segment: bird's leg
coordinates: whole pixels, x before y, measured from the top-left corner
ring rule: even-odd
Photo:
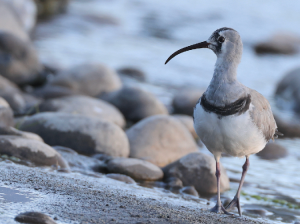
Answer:
[[[218,195],[217,204],[211,209],[210,210],[211,212],[220,213],[225,212],[223,213],[227,214],[231,215],[231,213],[227,212],[223,205],[222,205],[220,197],[220,174],[221,176],[220,169],[220,164],[217,160],[216,165],[216,173],[215,173],[217,180],[217,191]]]
[[[239,187],[235,196],[231,202],[226,206],[226,209],[230,210],[236,207],[238,208],[238,212],[240,216],[242,216],[240,204],[239,198],[240,200],[240,194],[242,186],[244,182],[245,176],[250,164],[248,156],[246,156],[246,160],[243,166],[243,170],[242,175],[240,182]]]

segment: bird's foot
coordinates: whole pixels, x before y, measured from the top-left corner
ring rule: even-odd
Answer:
[[[210,211],[215,213],[222,214],[223,213],[229,215],[234,215],[230,213],[226,211],[226,210],[222,204],[220,205],[216,204],[211,210],[210,208]]]
[[[226,206],[226,209],[230,211],[236,207],[237,207],[239,215],[242,216],[240,204],[239,197],[235,196],[231,202]]]

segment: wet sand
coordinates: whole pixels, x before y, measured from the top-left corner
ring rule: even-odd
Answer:
[[[230,224],[241,223],[267,223],[269,222],[256,219],[233,217],[225,215],[217,215],[206,211],[211,205],[172,197],[172,194],[166,194],[154,189],[144,188],[134,184],[132,185],[124,183],[104,177],[99,178],[91,177],[75,173],[59,173],[39,168],[32,168],[20,165],[2,162],[0,164],[0,171],[1,175],[0,186],[16,190],[21,192],[14,196],[23,195],[30,199],[25,201],[23,196],[19,203],[16,197],[13,202],[9,202],[9,196],[0,206],[0,223],[16,223],[13,218],[21,212],[34,211],[41,212],[48,215],[59,223],[181,223],[226,223]]]

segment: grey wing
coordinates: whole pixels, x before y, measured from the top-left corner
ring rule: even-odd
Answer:
[[[253,121],[256,125],[262,132],[266,140],[267,141],[268,141],[277,137],[278,132],[277,131],[277,127],[276,122],[273,115],[270,104],[269,103],[265,97],[256,91],[251,89],[250,88],[251,100],[252,105],[253,104],[254,108],[250,111],[250,115]]]

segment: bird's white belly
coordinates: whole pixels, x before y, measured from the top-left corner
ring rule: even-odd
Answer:
[[[260,151],[264,148],[267,143],[262,133],[253,122],[248,111],[240,115],[231,115],[220,118],[214,113],[210,113],[205,111],[199,103],[196,107],[194,111],[194,126],[197,134],[208,149],[212,153],[218,160],[223,152],[233,156],[237,156],[238,157],[250,155],[256,153]]]

